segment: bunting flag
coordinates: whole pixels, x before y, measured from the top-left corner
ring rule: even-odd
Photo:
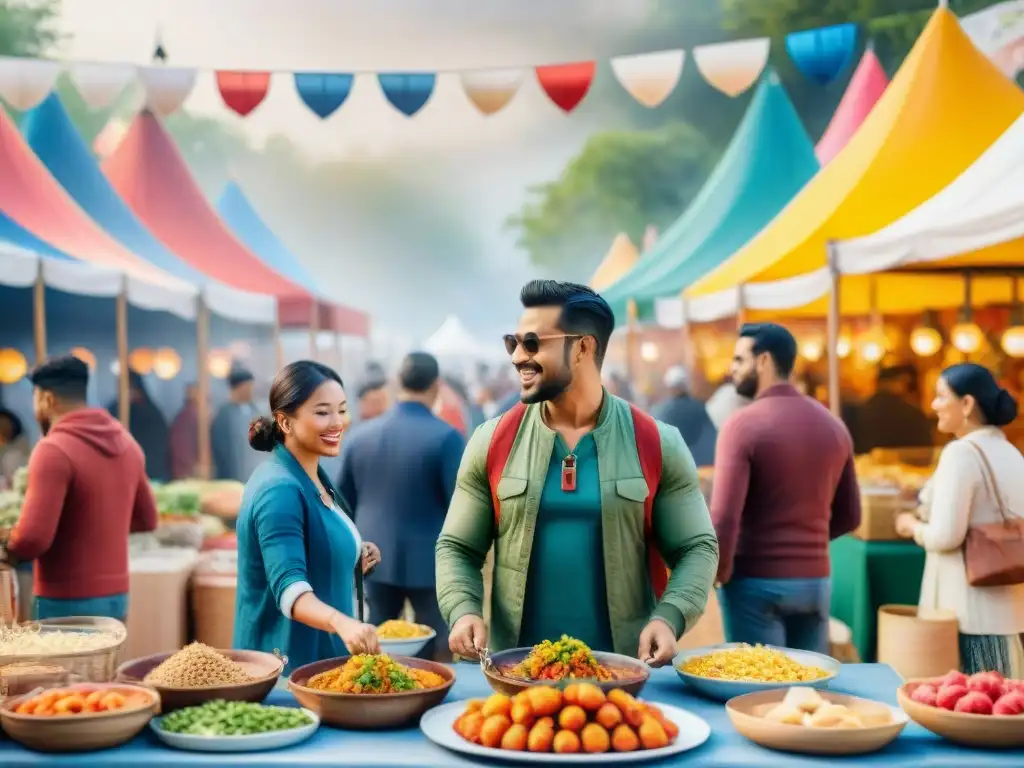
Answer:
[[[263,102],[267,95],[270,87],[271,72],[230,71],[217,71],[216,76],[217,87],[224,102],[228,107],[243,117],[248,116]]]
[[[505,69],[503,70],[485,70],[461,73],[460,78],[466,96],[481,113],[488,116],[496,113],[507,106],[516,94],[525,78],[525,71],[521,69]]]
[[[350,95],[354,82],[354,74],[297,72],[294,76],[296,91],[305,105],[315,114],[322,119],[326,119],[341,107]]]
[[[60,63],[53,61],[28,59],[9,57],[0,57],[0,96],[13,108],[22,112],[27,111],[40,104],[53,88],[61,69]]]
[[[729,97],[736,97],[749,89],[758,79],[767,65],[770,49],[770,38],[756,38],[696,47],[692,53],[695,64],[706,82]]]
[[[552,102],[565,112],[570,113],[577,107],[589,91],[596,71],[596,61],[542,66],[534,68],[539,83]]]
[[[93,109],[100,109],[110,106],[136,77],[137,68],[129,64],[80,62],[72,64],[68,71],[73,84],[87,106]]]
[[[845,70],[852,59],[857,47],[858,37],[858,26],[852,22],[837,25],[795,32],[786,36],[786,49],[791,59],[799,71],[808,79],[823,86],[835,81]]]
[[[156,115],[166,117],[179,109],[190,95],[195,85],[197,73],[194,69],[152,66],[140,68],[137,73],[145,91],[145,107]]]
[[[424,107],[432,96],[436,82],[436,75],[427,73],[389,73],[377,75],[378,82],[383,93],[390,104],[400,112],[408,117],[412,117]]]
[[[679,83],[685,60],[685,50],[672,50],[651,53],[616,57],[611,60],[611,66],[617,79],[622,86],[637,102],[649,108],[658,107],[670,96]]]

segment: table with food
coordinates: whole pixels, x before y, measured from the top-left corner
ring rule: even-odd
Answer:
[[[325,659],[284,672],[288,661],[278,654],[213,648],[195,641],[176,651],[118,662],[127,634],[123,624],[111,620],[67,619],[0,627],[0,764],[8,768],[62,764],[73,757],[79,766],[158,765],[162,766],[283,765],[433,766],[612,763],[738,767],[825,765],[839,755],[870,764],[957,768],[1018,765],[1024,744],[1024,681],[1005,680],[993,671],[968,677],[955,670],[940,678],[904,682],[890,667],[878,664],[843,665],[826,655],[790,649],[728,644],[679,652],[671,667],[652,669],[634,658],[593,651],[580,641],[565,635],[534,646],[491,653],[482,648],[480,662],[447,665],[415,657],[433,637],[431,629],[406,622],[388,622],[378,628],[382,653]]]

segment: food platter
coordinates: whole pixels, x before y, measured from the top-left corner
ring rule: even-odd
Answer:
[[[490,658],[491,664],[483,667],[484,674],[492,688],[498,692],[512,695],[532,685],[541,684],[561,687],[581,680],[568,678],[558,681],[521,679],[508,674],[509,670],[522,662],[531,652],[533,648],[516,648],[493,654]],[[644,688],[650,676],[650,671],[646,665],[636,659],[622,655],[595,651],[593,655],[597,662],[615,672],[615,678],[608,681],[589,680],[606,692],[615,688],[620,688],[635,696]]]
[[[263,751],[286,748],[300,743],[311,737],[319,729],[320,719],[316,713],[303,708],[302,712],[312,719],[313,723],[301,727],[258,734],[230,736],[204,736],[169,732],[162,729],[163,716],[156,718],[150,723],[150,727],[156,737],[165,744],[178,750],[217,753],[237,753]]]
[[[595,754],[565,754],[518,752],[484,747],[468,742],[457,734],[452,727],[465,708],[465,702],[455,702],[440,706],[425,713],[420,722],[421,731],[432,742],[443,748],[472,758],[524,763],[568,765],[593,765],[598,762],[621,764],[644,762],[651,762],[698,748],[707,741],[711,732],[709,724],[699,716],[685,710],[665,705],[658,705],[664,715],[679,728],[679,736],[674,743],[664,748],[631,752]]]

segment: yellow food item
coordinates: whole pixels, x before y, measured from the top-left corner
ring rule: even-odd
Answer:
[[[390,620],[384,622],[377,627],[377,634],[380,639],[391,640],[413,639],[428,636],[431,632],[431,628],[402,620]]]
[[[723,650],[688,659],[680,668],[684,673],[706,678],[733,681],[786,683],[791,682],[808,682],[827,677],[828,673],[821,668],[801,664],[780,651],[757,645]]]
[[[784,725],[792,725],[824,729],[850,729],[881,726],[893,723],[892,712],[886,707],[868,702],[855,703],[851,706],[832,703],[813,690],[804,688],[790,688],[782,702],[770,709],[763,717],[767,720]]]
[[[400,665],[385,654],[378,655],[356,655],[347,660],[344,665],[313,676],[305,685],[309,688],[339,693],[368,694],[379,694],[396,693],[440,687],[446,681],[440,675],[428,671]]]
[[[187,689],[211,687],[249,682],[252,678],[242,666],[214,649],[201,643],[193,642],[168,658],[148,673],[144,679],[144,683],[169,688],[180,688]]]

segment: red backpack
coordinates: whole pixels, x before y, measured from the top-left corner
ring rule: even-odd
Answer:
[[[653,541],[652,530],[652,514],[653,504],[660,482],[662,471],[662,452],[660,435],[656,421],[650,416],[631,404],[631,409],[639,461],[643,475],[649,489],[649,493],[644,503],[644,532],[648,550],[648,567],[654,593],[659,600],[667,585],[669,573],[667,566]],[[496,527],[500,520],[500,501],[497,497],[497,488],[526,412],[526,405],[519,403],[500,417],[490,442],[486,459],[486,471],[489,482]]]

